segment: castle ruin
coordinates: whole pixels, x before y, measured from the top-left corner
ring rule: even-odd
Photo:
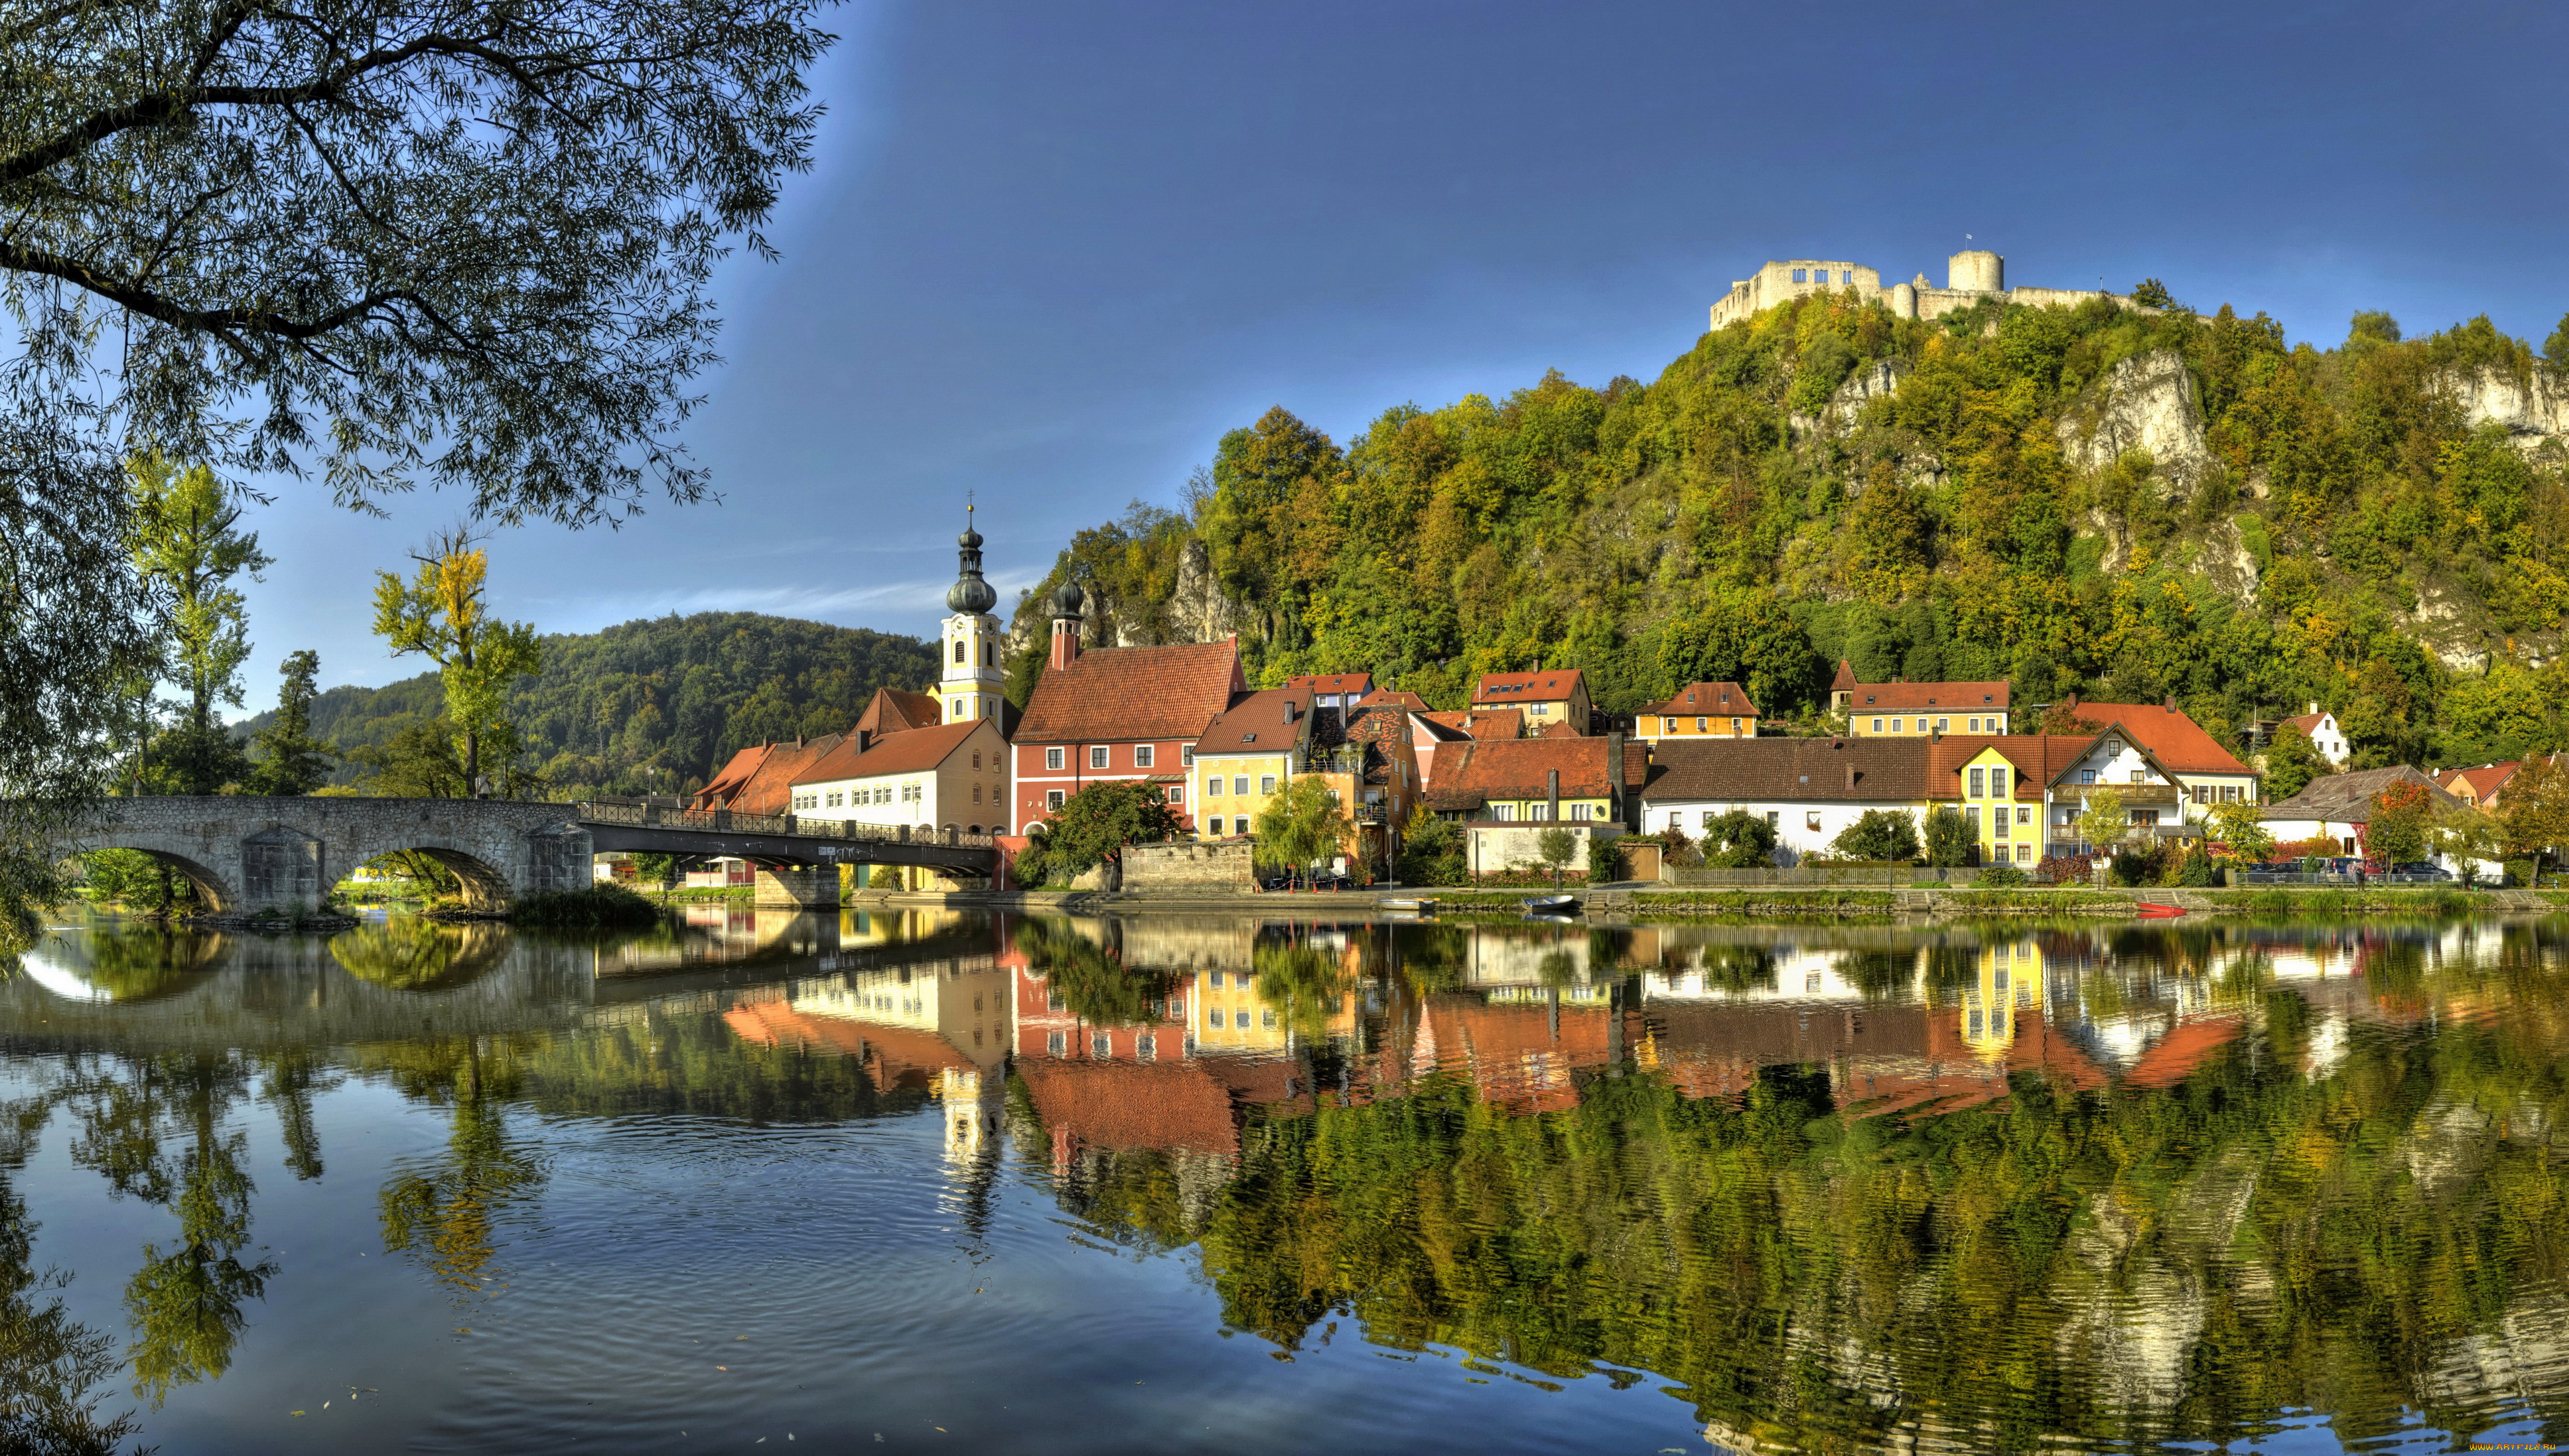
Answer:
[[[1971,306],[1988,297],[2030,306],[2070,306],[2101,297],[2127,308],[2137,307],[2129,297],[2100,290],[2070,290],[2005,286],[2004,258],[1995,252],[1973,249],[1951,255],[1946,287],[1932,287],[1923,271],[1914,280],[1883,287],[1878,269],[1845,260],[1797,259],[1767,262],[1751,278],[1735,281],[1729,293],[1710,307],[1710,328],[1717,329],[1784,302],[1816,293],[1853,292],[1860,300],[1879,301],[1899,317],[1929,320]]]

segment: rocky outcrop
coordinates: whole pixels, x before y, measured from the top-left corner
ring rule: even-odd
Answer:
[[[2196,384],[2180,356],[2167,349],[2123,359],[2058,422],[2055,428],[2069,466],[2082,474],[2102,471],[2133,450],[2147,451],[2154,462],[2154,477],[2169,496],[2189,495],[2205,474],[2218,466],[2205,441],[2205,421]]]
[[[1864,408],[1875,400],[1891,397],[1914,368],[1906,359],[1881,359],[1858,367],[1831,395],[1819,416],[1790,415],[1787,422],[1796,439],[1825,428],[1833,434],[1851,428]]]
[[[1241,628],[1247,609],[1224,594],[1211,567],[1209,549],[1201,539],[1191,538],[1183,548],[1177,580],[1167,608],[1167,619],[1174,642],[1208,642],[1220,640]]]
[[[2531,450],[2551,441],[2569,440],[2569,383],[2545,365],[2535,364],[2526,378],[2519,380],[2512,372],[2487,366],[2473,373],[2448,373],[2438,382],[2442,391],[2461,407],[2466,422],[2473,427],[2492,422],[2504,428],[2519,447]]]

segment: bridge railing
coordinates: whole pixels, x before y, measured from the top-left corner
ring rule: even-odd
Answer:
[[[891,826],[790,815],[776,816],[744,814],[728,810],[695,810],[624,799],[596,799],[577,803],[580,818],[600,823],[724,833],[766,835],[855,842],[984,850],[993,848],[993,838],[925,824]]]

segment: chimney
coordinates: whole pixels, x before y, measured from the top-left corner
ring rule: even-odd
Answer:
[[[2173,713],[2177,711],[2177,706],[2172,695],[2164,699],[2164,706],[2166,712]]]
[[[1851,792],[1855,789],[1858,776],[1856,766],[1850,761],[1845,765],[1844,780],[1844,787],[1846,791]]]
[[[1560,818],[1560,802],[1561,796],[1559,771],[1555,769],[1547,772],[1549,809],[1547,815],[1547,822],[1558,823]]]
[[[1066,669],[1079,656],[1079,620],[1074,617],[1057,617],[1053,623],[1053,633],[1049,665],[1054,670]]]
[[[2308,704],[2306,711],[2310,715],[2317,715],[2320,711],[2318,703],[2314,700],[2310,700]]]

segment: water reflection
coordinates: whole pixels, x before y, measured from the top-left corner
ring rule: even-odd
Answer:
[[[726,1137],[936,1118],[929,1146],[942,1221],[907,1238],[1053,1277],[1000,1212],[1031,1189],[1094,1244],[1190,1262],[1230,1329],[1293,1361],[1357,1336],[1382,1353],[1454,1352],[1482,1376],[1651,1404],[1730,1449],[2138,1449],[2258,1439],[2313,1420],[2353,1447],[2433,1432],[2568,1437],[2569,1194],[2560,1129],[2569,1109],[2569,943],[2552,923],[1984,927],[1611,927],[781,914],[720,910],[622,940],[566,940],[393,920],[328,939],[191,936],[106,923],[67,928],[0,987],[16,1100],[0,1107],[0,1173],[23,1187],[49,1128],[80,1177],[159,1220],[121,1266],[123,1341],[71,1321],[35,1259],[30,1211],[0,1183],[0,1446],[26,1421],[96,1427],[112,1371],[150,1413],[228,1374],[296,1250],[260,1250],[250,1130],[273,1128],[289,1184],[346,1191],[355,1223],[456,1307],[519,1291],[583,1125],[634,1130],[611,1166],[636,1192]],[[388,1089],[439,1131],[347,1180],[318,1110],[351,1083]],[[919,1368],[1003,1371],[990,1350],[936,1332],[960,1307],[905,1325]],[[1007,1340],[1008,1355],[1076,1359],[1077,1320]],[[1469,1416],[1426,1414],[1383,1445],[1454,1444]],[[751,1183],[732,1195],[746,1218],[801,1217]],[[1197,1353],[1175,1348],[1164,1377],[1184,1381]]]

